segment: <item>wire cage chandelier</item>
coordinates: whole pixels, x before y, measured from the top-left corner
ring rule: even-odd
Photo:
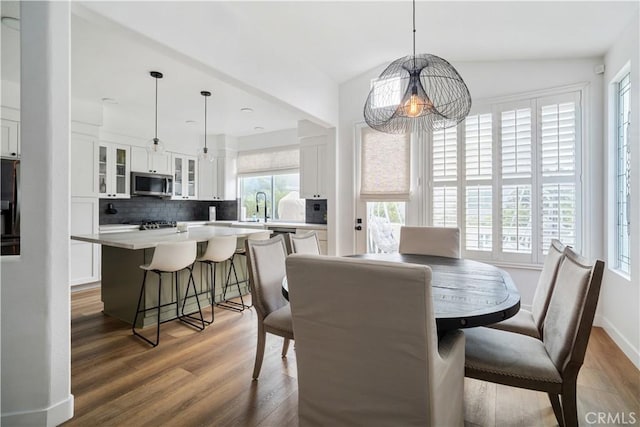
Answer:
[[[435,55],[415,53],[415,0],[413,0],[413,54],[395,60],[386,68],[374,82],[367,98],[364,108],[365,121],[370,127],[381,132],[397,134],[445,129],[456,125],[468,115],[471,107],[471,97],[468,89],[461,76],[449,62]]]

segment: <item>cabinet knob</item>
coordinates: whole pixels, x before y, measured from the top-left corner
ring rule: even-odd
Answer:
[[[11,156],[17,156],[17,153],[13,152],[12,151]]]

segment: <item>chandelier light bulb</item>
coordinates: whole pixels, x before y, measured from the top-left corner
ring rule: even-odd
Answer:
[[[412,94],[408,101],[405,103],[404,108],[405,113],[408,117],[412,117],[412,118],[420,116],[424,111],[424,105],[423,100],[420,99],[417,94]]]

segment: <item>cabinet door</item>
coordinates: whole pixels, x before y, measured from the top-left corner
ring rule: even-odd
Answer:
[[[19,122],[5,119],[0,119],[1,128],[0,149],[0,155],[3,157],[15,158],[19,157]]]
[[[114,164],[113,169],[114,173],[113,180],[113,192],[117,198],[128,198],[130,194],[129,182],[130,178],[128,162],[129,152],[129,148],[122,146],[113,146],[113,153]]]
[[[110,156],[109,151],[109,147],[100,143],[99,147],[98,162],[98,192],[100,197],[108,197],[109,192],[110,188],[109,177],[109,172],[108,174]]]
[[[100,280],[100,246],[88,243],[70,240],[70,285],[75,285],[93,282]],[[71,216],[70,228],[71,234],[93,234],[98,232],[98,199],[95,197],[72,197],[70,208],[70,218]]]
[[[197,162],[196,158],[186,158],[187,169],[186,170],[187,175],[185,180],[186,182],[186,191],[185,191],[187,198],[192,199],[197,199]]]
[[[179,199],[183,199],[183,181],[184,183],[183,174],[183,169],[184,159],[179,156],[173,156],[173,169],[174,181],[173,185],[174,191],[174,198]]]
[[[149,160],[151,170],[153,170],[153,173],[164,174],[171,175],[171,156],[165,153],[155,153],[149,154],[150,162]]]
[[[200,161],[198,167],[198,198],[201,200],[218,200],[217,167],[217,158],[213,162],[205,161]]]
[[[149,155],[145,147],[131,146],[131,170],[137,172],[151,172],[151,168],[149,164]]]
[[[94,139],[83,135],[75,134],[71,134],[71,156],[70,163],[72,167],[70,168],[71,186],[71,196],[98,197],[98,190],[97,186],[98,180],[98,174],[96,170],[96,151],[97,145]],[[105,188],[106,186],[106,175],[105,177]]]
[[[300,146],[300,197],[306,199],[312,199],[317,197],[317,147],[313,145]]]
[[[316,178],[316,190],[318,198],[326,198],[327,189],[326,186],[326,176],[327,154],[327,144],[317,145],[317,149]]]

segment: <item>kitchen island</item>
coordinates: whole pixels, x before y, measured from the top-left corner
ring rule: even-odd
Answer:
[[[102,245],[101,295],[104,306],[104,313],[129,323],[133,322],[144,272],[139,266],[150,262],[157,244],[187,241],[198,241],[198,257],[204,252],[208,240],[213,237],[236,235],[239,241],[244,240],[257,232],[257,229],[222,227],[208,225],[191,227],[186,232],[178,233],[175,227],[155,230],[139,230],[82,235],[72,235],[70,239]],[[201,263],[195,263],[193,273],[200,303],[204,307],[210,305],[208,289],[208,277],[206,268],[202,268]],[[148,275],[143,308],[156,306],[158,279],[157,275]],[[166,274],[163,278],[163,288],[161,292],[161,304],[169,303],[176,300],[174,280],[173,275]],[[216,300],[220,301],[228,265],[217,269],[216,288]],[[138,327],[145,327],[156,322],[155,312],[151,311],[138,319]],[[175,318],[175,305],[162,308],[161,321]],[[183,271],[179,276],[181,298],[184,297],[189,272]],[[189,298],[184,312],[196,311],[198,307],[194,298]],[[227,297],[238,297],[236,287],[230,288]],[[247,293],[249,284],[245,282],[241,287],[241,293]],[[243,269],[237,268],[240,275]],[[240,280],[246,278],[241,275]]]

